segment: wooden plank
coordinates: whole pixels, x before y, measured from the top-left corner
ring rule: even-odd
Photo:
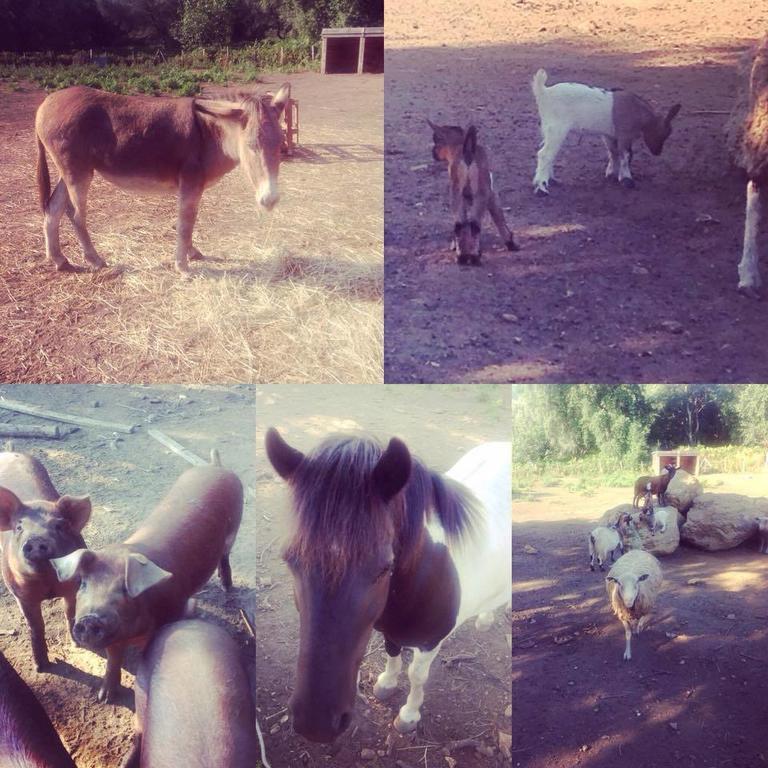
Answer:
[[[59,439],[63,436],[61,428],[57,425],[22,425],[0,424],[0,437],[33,438],[38,438]]]
[[[147,431],[150,436],[194,466],[204,466],[210,463],[186,448],[169,436],[157,429],[151,428]]]
[[[101,428],[116,432],[131,434],[138,429],[138,425],[130,425],[107,421],[45,409],[39,406],[16,401],[0,396],[0,408],[29,415],[36,416],[40,418],[74,424],[80,426]]]

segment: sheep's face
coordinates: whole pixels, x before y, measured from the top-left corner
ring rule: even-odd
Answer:
[[[628,609],[632,609],[637,599],[640,589],[640,583],[644,581],[648,578],[649,574],[644,574],[638,577],[626,576],[619,580],[613,577],[607,577],[607,581],[616,582],[619,593],[624,604]]]
[[[681,104],[675,104],[668,112],[666,116],[658,116],[651,122],[646,127],[643,132],[643,136],[646,144],[649,150],[652,154],[657,156],[661,154],[664,144],[671,134],[672,130],[672,121],[680,110]]]

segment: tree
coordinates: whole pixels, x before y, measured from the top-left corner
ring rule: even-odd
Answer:
[[[184,50],[188,50],[209,45],[219,46],[229,44],[232,40],[234,21],[235,0],[183,0],[183,5],[179,22],[174,31],[174,36]]]
[[[764,447],[768,441],[768,385],[760,384],[750,384],[734,387],[736,392],[735,401],[735,410],[739,420],[739,434],[743,444]]]

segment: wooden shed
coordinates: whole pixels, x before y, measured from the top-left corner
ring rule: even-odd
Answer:
[[[384,27],[351,27],[349,28],[327,28],[322,30],[321,74],[341,74],[384,73]]]
[[[673,464],[677,467],[693,475],[699,475],[699,452],[694,450],[656,450],[652,454],[653,473],[660,474],[664,466],[669,463]]]

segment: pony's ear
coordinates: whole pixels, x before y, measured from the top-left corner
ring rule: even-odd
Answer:
[[[670,108],[666,117],[666,122],[669,124],[676,116],[680,111],[682,105],[679,103],[674,105]]]
[[[195,99],[193,103],[196,110],[203,113],[228,120],[241,121],[243,117],[244,112],[243,108],[236,103],[232,102],[216,100],[199,100]]]
[[[273,97],[270,105],[275,108],[280,112],[282,112],[290,99],[291,87],[290,83],[284,83],[279,90]]]
[[[401,491],[408,481],[411,470],[411,456],[405,443],[397,438],[392,438],[373,471],[373,480],[375,489],[381,498],[386,502],[390,501],[397,493]]]
[[[14,515],[23,505],[15,494],[6,488],[0,487],[0,531],[6,530],[10,530],[12,526],[12,519]]]
[[[467,130],[464,138],[463,151],[464,162],[469,166],[474,160],[477,147],[477,130],[474,125],[470,125]]]
[[[57,511],[59,515],[67,520],[74,530],[78,532],[82,530],[89,520],[91,515],[91,502],[89,496],[79,497],[64,495],[56,502]]]
[[[268,457],[273,467],[281,477],[287,480],[291,477],[304,459],[304,454],[292,447],[286,442],[275,428],[271,427],[267,431],[265,439],[265,445]]]

